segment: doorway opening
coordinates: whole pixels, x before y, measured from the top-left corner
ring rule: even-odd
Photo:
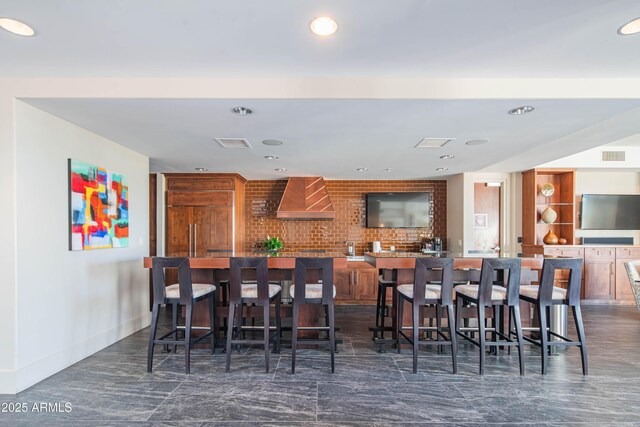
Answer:
[[[502,200],[503,196],[502,191],[502,182],[491,181],[487,182],[478,182],[474,183],[474,202],[473,225],[473,248],[467,252],[471,254],[481,254],[484,256],[500,256],[501,252],[502,230]]]

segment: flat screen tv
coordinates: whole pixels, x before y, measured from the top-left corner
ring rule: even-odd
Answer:
[[[430,193],[426,192],[405,192],[403,193],[368,193],[366,196],[367,218],[367,228],[398,228],[421,227],[429,227],[429,221]]]
[[[640,195],[614,195],[592,194],[584,194],[582,197],[581,214],[581,228],[588,230],[640,230]]]

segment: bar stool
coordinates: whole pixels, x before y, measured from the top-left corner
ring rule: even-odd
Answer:
[[[208,284],[193,284],[191,280],[191,273],[190,262],[188,258],[181,258],[152,257],[152,264],[153,303],[149,342],[148,347],[147,372],[152,372],[154,346],[158,344],[168,345],[173,344],[175,349],[177,344],[185,345],[185,368],[186,374],[190,374],[190,358],[191,346],[207,337],[211,338],[211,351],[213,355],[215,348],[215,307],[214,296],[215,286]],[[195,303],[205,299],[209,299],[210,330],[196,339],[191,339],[193,307]],[[160,307],[164,304],[173,306],[172,330],[159,338],[156,338]],[[186,307],[185,327],[183,331],[184,335],[182,340],[178,340],[177,310],[179,304]],[[174,269],[178,269],[178,283],[166,287],[165,274],[165,269]],[[169,335],[173,335],[173,339],[169,339]]]
[[[296,354],[298,342],[318,344],[329,343],[331,358],[331,373],[335,372],[335,329],[334,298],[336,294],[336,289],[333,283],[333,258],[296,258],[294,277],[295,281],[290,290],[293,300],[292,341],[292,361],[291,372],[295,374]],[[298,327],[299,309],[302,304],[322,304],[325,310],[326,321],[327,325],[314,327],[310,326],[304,327]],[[298,339],[298,329],[309,330],[327,331],[328,339]],[[307,283],[308,270],[321,270],[322,283]]]
[[[229,310],[228,319],[226,349],[226,372],[230,371],[231,344],[252,343],[263,344],[265,355],[265,367],[267,374],[270,368],[269,361],[269,353],[270,343],[274,340],[275,352],[280,353],[280,339],[281,327],[280,308],[281,286],[268,283],[268,262],[266,257],[249,257],[245,258],[231,257],[230,263]],[[249,305],[263,306],[263,326],[244,326],[244,304]],[[256,284],[242,284],[242,270],[256,270]],[[263,330],[263,339],[245,339],[239,337],[247,330]],[[270,327],[270,305],[273,301],[275,306],[276,327]],[[275,333],[271,334],[271,329],[275,329]]]
[[[640,311],[640,260],[632,260],[624,263],[627,274],[632,290],[637,307]]]
[[[453,374],[457,373],[457,342],[453,298],[453,286],[454,258],[417,258],[415,267],[414,284],[404,284],[397,287],[398,297],[396,343],[397,352],[400,353],[400,341],[402,336],[413,345],[413,373],[417,373],[418,350],[420,345],[450,345],[452,350]],[[426,305],[435,305],[437,316],[437,326],[421,327],[419,321],[420,308]],[[403,328],[403,310],[404,300],[412,304],[412,326]],[[444,335],[440,320],[440,311],[443,306],[447,308],[449,336]],[[420,341],[420,330],[436,331],[437,340],[429,339]],[[412,329],[414,335],[410,338],[404,334],[403,329]],[[428,273],[435,273],[434,280],[429,280]],[[441,342],[440,338],[446,340]]]
[[[519,351],[520,375],[524,375],[524,343],[521,324],[519,301],[519,292],[521,273],[521,259],[511,259],[485,258],[483,260],[479,285],[461,285],[456,287],[456,331],[458,335],[480,348],[480,364],[479,371],[480,375],[484,375],[484,370],[486,347],[517,346]],[[509,331],[506,336],[499,326],[497,319],[499,315],[498,309],[506,305],[513,316],[516,329],[515,333],[517,341],[512,340]],[[477,305],[478,328],[460,327],[463,305],[471,303]],[[492,328],[487,328],[485,324],[486,316],[485,312],[487,307],[493,307],[494,323]],[[478,331],[478,341],[471,337],[468,333]],[[486,342],[486,332],[492,332],[492,341]],[[508,275],[507,287],[504,286],[504,274]],[[498,272],[498,280],[494,280],[494,272]]]
[[[379,275],[377,292],[376,313],[376,326],[370,329],[373,333],[372,340],[378,338],[378,333],[380,339],[384,339],[384,331],[392,331],[392,327],[385,327],[385,318],[390,317],[389,312],[389,308],[386,303],[387,289],[391,289],[392,293],[394,287],[397,286],[397,270],[391,270],[391,279],[384,279],[385,272],[390,271],[386,269],[381,271],[382,274]]]
[[[524,285],[520,287],[520,299],[527,302],[534,304],[539,318],[538,339],[534,339],[530,337],[523,337],[526,341],[541,348],[541,374],[546,375],[548,361],[548,354],[552,346],[580,346],[583,375],[588,375],[588,366],[586,342],[580,306],[580,294],[583,259],[552,259],[548,258],[544,260],[539,285]],[[550,309],[556,305],[565,305],[572,308],[578,338],[577,342],[557,333],[549,328]],[[569,272],[567,289],[554,286],[556,270],[565,270]],[[560,338],[561,342],[551,341],[552,337]],[[511,318],[508,325],[511,332]],[[525,328],[530,330],[535,328]]]

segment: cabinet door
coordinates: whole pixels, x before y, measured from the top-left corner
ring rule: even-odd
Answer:
[[[190,233],[189,226],[191,223],[191,208],[187,207],[167,207],[166,230],[167,239],[166,246],[166,252],[167,256],[189,256],[190,242]]]
[[[615,261],[611,259],[592,259],[585,262],[585,299],[596,300],[612,300],[615,296]]]
[[[372,268],[365,269],[355,269],[355,288],[356,298],[361,301],[368,301],[375,302],[377,299],[377,279],[376,270]]]
[[[354,299],[353,290],[353,282],[352,278],[354,273],[354,269],[335,269],[334,272],[334,284],[336,288],[336,294],[335,301],[351,301]]]
[[[617,259],[616,262],[616,277],[615,296],[616,300],[625,301],[635,302],[635,299],[629,279],[628,275],[626,271],[624,263],[629,260],[625,259]]]
[[[206,208],[194,207],[192,216],[194,227],[194,256],[206,256],[209,249],[216,250],[232,250],[232,208]]]

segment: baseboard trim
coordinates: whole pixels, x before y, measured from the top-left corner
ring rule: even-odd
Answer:
[[[103,349],[112,344],[150,325],[151,313],[145,313],[142,315],[120,324],[115,327],[51,354],[27,365],[19,367],[14,373],[14,394],[22,391],[58,372]],[[2,383],[0,380],[0,388]]]

